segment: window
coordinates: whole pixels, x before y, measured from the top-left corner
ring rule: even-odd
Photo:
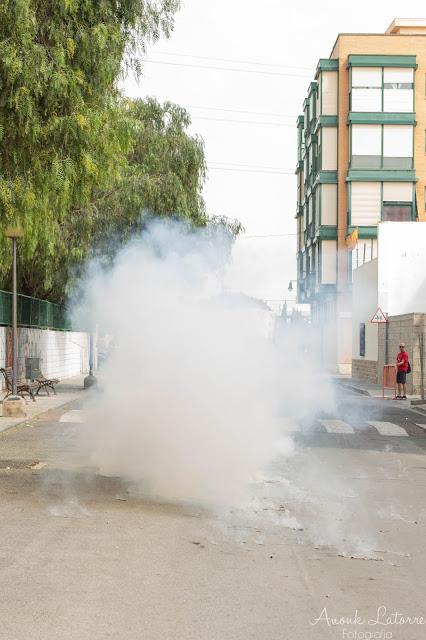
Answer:
[[[351,185],[351,225],[356,226],[375,226],[381,217],[381,182],[353,182]]]
[[[321,149],[322,147],[322,169],[325,170],[337,171],[337,127],[324,127],[321,132],[322,142]]]
[[[397,68],[384,68],[383,79],[383,111],[388,112],[410,112],[414,111],[414,74],[413,69]]]
[[[411,169],[413,165],[413,127],[409,125],[351,125],[351,168],[360,169]]]
[[[336,284],[337,255],[337,242],[334,240],[323,240],[321,243],[321,284]]]
[[[383,129],[383,169],[411,169],[413,164],[413,130],[411,126],[385,125]]]
[[[314,113],[315,101],[314,103],[315,98],[315,94],[313,95],[312,95],[309,101],[309,118],[311,122],[314,118],[315,112]]]
[[[396,221],[394,222],[411,221],[412,219],[412,203],[405,203],[387,202],[383,202],[383,215],[382,219],[385,221]]]
[[[350,203],[351,225],[358,226],[374,226],[381,219],[385,221],[411,221],[413,210],[413,182],[352,182],[350,188]]]
[[[361,357],[365,357],[365,323],[360,323],[360,333],[359,338],[360,336],[359,345],[359,354]]]
[[[353,67],[351,71],[352,82],[351,87],[351,111],[366,112],[381,112],[402,113],[414,111],[414,70],[410,68]]]
[[[353,67],[351,73],[352,80],[351,101],[351,111],[372,112],[382,111],[382,68],[375,68]]]
[[[383,185],[383,200],[387,202],[400,202],[411,203],[413,199],[413,183],[409,182],[384,182]]]
[[[413,201],[413,183],[394,183],[390,182],[388,183],[383,183],[383,212],[382,219],[389,221],[412,221]]]
[[[322,184],[317,190],[321,189],[321,225],[337,226],[337,184]]]
[[[323,71],[321,75],[321,83],[320,81],[322,100],[322,108],[321,115],[337,115],[337,111],[338,103],[337,105],[338,87],[338,72],[327,72]]]
[[[381,125],[352,125],[352,158],[351,167],[361,169],[377,169],[381,168],[382,157],[382,129]]]
[[[316,230],[319,226],[320,212],[320,193],[321,185],[318,185],[315,192],[315,226]]]

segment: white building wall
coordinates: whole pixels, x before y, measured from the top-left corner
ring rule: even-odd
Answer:
[[[368,262],[377,258],[377,239],[360,239],[352,252],[352,270],[354,270]]]
[[[41,357],[40,367],[45,377],[57,377],[62,379],[74,376],[88,371],[89,349],[89,334],[82,332],[58,331],[19,327],[18,332],[18,365],[20,378],[25,378],[25,357]],[[6,366],[8,360],[6,352],[10,352],[9,363],[11,358],[11,329],[7,327],[0,327],[0,367]]]
[[[426,224],[421,222],[383,222],[378,225],[378,282],[379,304],[384,312],[392,316],[413,313],[426,313]]]
[[[360,354],[360,324],[365,323],[365,360],[372,360],[377,361],[378,357],[378,325],[370,322],[377,309],[378,305],[377,274],[378,274],[378,260],[375,259],[356,269],[353,274],[352,301],[352,332],[353,338],[352,343],[353,347],[352,354],[353,359],[358,359],[362,357]]]

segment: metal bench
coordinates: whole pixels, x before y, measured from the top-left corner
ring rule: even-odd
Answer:
[[[34,371],[35,379],[38,385],[37,392],[36,390],[36,395],[39,395],[40,390],[44,389],[49,397],[50,396],[49,389],[56,395],[56,391],[54,385],[59,384],[60,380],[57,378],[46,378],[40,370],[40,369]]]
[[[17,394],[23,397],[25,393],[29,395],[35,403],[35,397],[34,393],[38,387],[38,383],[36,382],[33,383],[24,381],[17,381]],[[12,371],[12,367],[7,367],[5,368],[1,368],[0,371],[3,374],[6,384],[7,393],[4,399],[5,399],[12,394],[12,379],[13,375]]]

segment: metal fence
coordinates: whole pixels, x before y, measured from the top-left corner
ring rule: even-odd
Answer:
[[[45,329],[68,330],[72,329],[70,320],[67,315],[66,310],[63,306],[44,300],[23,295],[18,295],[17,316],[17,321],[19,326],[33,327]],[[12,293],[0,290],[0,325],[11,325],[12,319]]]

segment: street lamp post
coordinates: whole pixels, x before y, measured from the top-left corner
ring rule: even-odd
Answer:
[[[293,282],[297,283],[297,280],[293,279],[289,281],[288,290],[290,292],[294,291],[293,290]]]
[[[17,394],[18,366],[18,346],[17,323],[17,240],[23,237],[23,232],[22,227],[8,227],[5,232],[6,237],[12,240],[12,393],[7,400],[11,402],[10,407],[13,407],[12,403],[16,405],[12,410],[12,414],[21,415],[25,412],[22,406],[18,407],[18,405],[23,405],[23,401]]]
[[[94,374],[95,354],[95,345],[97,334],[97,328],[94,330],[92,329],[89,334],[89,374],[84,379],[84,388],[87,389],[97,385],[97,379]]]

